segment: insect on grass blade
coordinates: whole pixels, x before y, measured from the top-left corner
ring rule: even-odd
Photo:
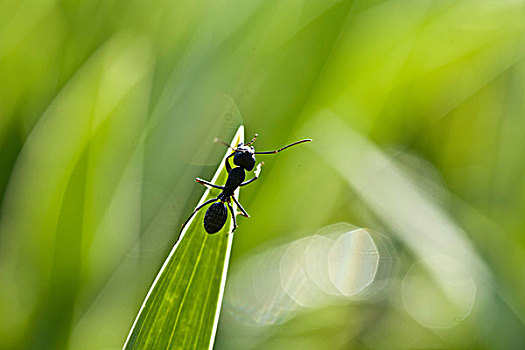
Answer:
[[[217,234],[210,235],[205,232],[202,222],[206,210],[201,210],[195,214],[185,227],[154,281],[142,305],[124,345],[124,349],[212,349],[214,341],[223,294],[233,236],[230,232],[232,225],[231,217]],[[220,184],[225,183],[227,176],[224,160],[230,152],[229,148],[210,182]],[[244,127],[240,126],[231,143],[232,148],[244,141]],[[217,196],[216,189],[207,189],[197,205]],[[239,194],[237,189],[235,195],[238,199]]]

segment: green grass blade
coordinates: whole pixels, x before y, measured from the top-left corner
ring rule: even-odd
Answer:
[[[231,217],[227,222],[224,228],[216,234],[210,235],[205,232],[202,223],[206,208],[199,211],[187,225],[167,258],[148,293],[124,345],[124,349],[203,349],[212,348],[220,310],[233,235],[229,234],[232,224]],[[227,177],[223,158],[211,182],[221,184],[225,182]],[[244,127],[240,126],[232,142],[233,147],[244,140]],[[207,189],[197,205],[217,195],[217,191]],[[228,150],[225,157],[232,151]]]

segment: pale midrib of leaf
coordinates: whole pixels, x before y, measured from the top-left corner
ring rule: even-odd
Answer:
[[[124,349],[141,349],[170,348],[199,349],[212,348],[214,340],[223,293],[232,241],[232,235],[228,234],[233,224],[230,217],[224,228],[217,234],[209,235],[203,230],[202,221],[206,208],[202,208],[186,226],[159,272],[143,303],[126,341]],[[222,184],[227,176],[224,165],[224,160],[231,151],[228,150],[211,182]],[[244,130],[241,125],[233,139],[232,146],[244,140]],[[207,189],[198,204],[216,196]],[[238,189],[235,194],[238,198]]]
[[[197,257],[197,262],[194,267],[188,283],[186,286],[182,299],[177,315],[175,319],[175,324],[173,325],[168,344],[168,347],[170,347],[175,331],[177,328],[180,318],[180,314],[182,310],[191,285],[195,276],[196,271],[202,255],[202,251],[204,250],[204,244],[201,244],[201,245],[198,256]]]

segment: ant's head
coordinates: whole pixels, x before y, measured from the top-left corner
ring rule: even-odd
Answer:
[[[234,151],[233,162],[234,164],[243,168],[247,170],[247,171],[251,171],[254,167],[256,162],[255,155],[255,151],[253,146],[244,145],[240,143]]]
[[[306,142],[312,141],[312,139],[304,139],[290,144],[277,150],[272,151],[256,152],[253,146],[251,146],[255,141],[258,135],[259,134],[255,134],[254,138],[249,142],[245,144],[240,143],[235,149],[223,141],[216,138],[215,142],[221,143],[226,146],[232,149],[233,153],[227,158],[234,157],[233,162],[236,166],[239,166],[243,168],[248,171],[252,171],[256,163],[255,154],[275,154],[280,152],[290,147]]]

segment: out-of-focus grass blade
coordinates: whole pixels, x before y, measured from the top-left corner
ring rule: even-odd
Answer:
[[[488,274],[487,268],[462,230],[431,196],[427,195],[423,189],[411,181],[408,175],[401,170],[392,159],[365,137],[354,131],[334,112],[327,109],[320,111],[304,128],[303,132],[315,137],[319,152],[336,169],[363,200],[388,224],[393,228],[393,232],[422,259],[438,255],[445,256],[463,263],[465,267],[473,276],[484,277]],[[434,266],[428,266],[438,279],[441,272]]]
[[[219,316],[233,235],[229,234],[233,220],[228,220],[224,228],[216,234],[210,235],[205,232],[202,222],[206,208],[202,208],[186,226],[162,267],[148,293],[124,345],[124,349],[199,349],[212,348]],[[220,184],[224,183],[228,177],[222,160],[211,182]],[[232,148],[244,140],[244,129],[241,125],[231,143]],[[197,205],[217,195],[216,189],[207,189]],[[228,149],[224,159],[231,151]]]

